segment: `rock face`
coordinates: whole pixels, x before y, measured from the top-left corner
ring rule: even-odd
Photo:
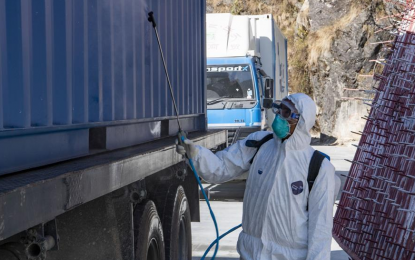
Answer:
[[[206,10],[207,13],[224,12],[231,12],[230,8],[232,7],[234,1],[232,0],[210,0],[212,1],[207,1]]]
[[[367,114],[368,105],[360,98],[370,98],[362,92],[351,91],[345,89],[371,89],[371,81],[358,76],[361,74],[373,74],[374,62],[369,61],[376,59],[382,45],[370,44],[385,39],[389,35],[381,34],[374,34],[375,28],[374,12],[376,12],[376,6],[370,6],[360,9],[356,2],[349,0],[335,0],[331,1],[309,0],[309,7],[308,16],[310,25],[309,29],[311,39],[309,43],[310,80],[314,91],[313,95],[318,107],[318,122],[320,129],[321,137],[331,137],[341,142],[360,138],[350,131],[358,132],[363,130],[365,121],[361,118]],[[325,50],[318,49],[320,53],[315,54],[315,45],[326,44],[318,41],[326,41],[329,37],[333,37]],[[355,97],[360,99],[349,99]]]
[[[317,0],[306,0],[303,5],[309,6],[309,19],[311,27],[310,30],[312,31],[316,31],[324,27],[332,25],[337,20],[346,15],[350,9],[352,2],[351,0],[325,0],[321,1]]]
[[[360,135],[352,134],[351,131],[362,131],[365,122],[361,117],[365,116],[369,107],[361,99],[369,99],[370,95],[363,92],[346,90],[344,89],[371,89],[372,80],[364,77],[359,77],[359,74],[373,74],[375,63],[369,61],[377,58],[382,45],[370,44],[382,40],[391,39],[391,36],[384,33],[375,33],[380,27],[374,23],[379,12],[386,12],[382,0],[284,0],[207,0],[208,12],[233,12],[239,14],[273,13],[275,19],[286,35],[291,45],[291,52],[289,49],[290,79],[290,88],[292,92],[304,91],[313,97],[318,107],[318,113],[315,134],[321,136],[324,142],[343,142],[358,139]],[[298,80],[299,69],[306,79]],[[281,7],[286,9],[281,11]],[[300,51],[296,50],[302,47]]]

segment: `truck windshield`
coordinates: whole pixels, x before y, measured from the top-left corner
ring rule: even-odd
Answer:
[[[255,94],[250,65],[246,64],[238,64],[234,65],[207,65],[207,100],[209,101],[222,98],[226,98],[228,100],[236,99],[241,100],[250,100],[255,99]]]

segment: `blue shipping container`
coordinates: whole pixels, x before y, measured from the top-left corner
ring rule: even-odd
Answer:
[[[0,175],[105,150],[124,147],[175,134],[178,126],[173,119],[174,112],[153,29],[147,19],[147,12],[154,11],[164,52],[183,126],[187,131],[206,130],[205,90],[205,0],[13,0],[0,0]]]

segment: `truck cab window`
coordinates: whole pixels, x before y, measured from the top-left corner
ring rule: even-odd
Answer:
[[[240,99],[246,99],[250,100],[255,98],[255,94],[251,71],[249,64],[243,64],[241,65],[227,65],[226,67],[213,65],[207,67],[207,99],[210,100],[219,98]]]

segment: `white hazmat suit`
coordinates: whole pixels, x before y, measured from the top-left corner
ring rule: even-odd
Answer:
[[[309,195],[307,179],[309,164],[314,151],[310,145],[311,137],[309,133],[315,122],[316,108],[314,101],[305,94],[293,94],[288,97],[295,105],[301,116],[293,135],[283,142],[275,136],[261,147],[252,164],[248,163],[258,149],[245,146],[246,140],[260,140],[271,132],[264,131],[256,132],[224,150],[214,154],[209,150],[200,146],[195,146],[198,151],[193,160],[197,171],[203,179],[211,183],[222,183],[235,178],[249,170],[249,174],[244,196],[242,230],[239,236],[237,247],[241,258],[246,260],[275,259],[281,260],[314,259],[319,260],[330,259],[333,218],[333,204],[340,185],[335,174],[335,167],[325,158],[311,192]]]

